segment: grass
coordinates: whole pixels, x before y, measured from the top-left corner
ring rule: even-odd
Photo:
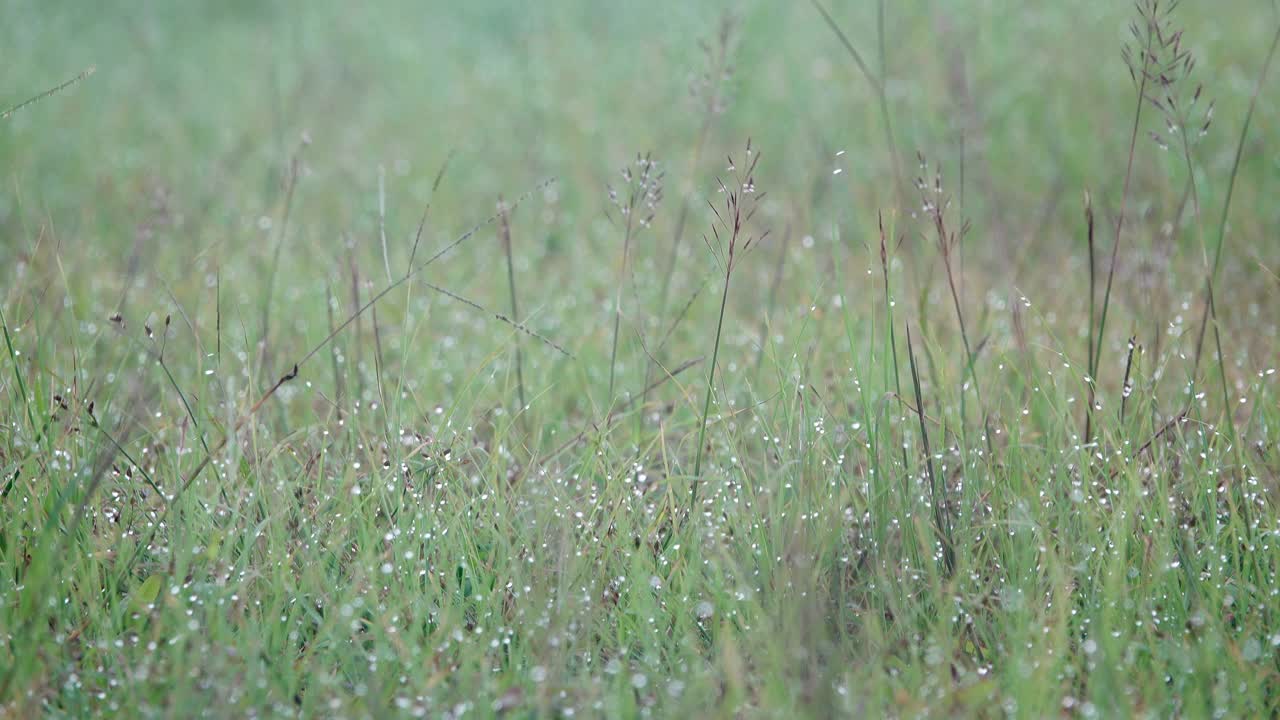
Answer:
[[[881,716],[1264,717],[1280,713],[1280,518],[1276,209],[1274,68],[1280,16],[1264,2],[1031,3],[1020,6],[745,2],[730,17],[696,4],[555,2],[557,13],[491,0],[459,7],[231,4],[217,12],[163,7],[83,23],[83,8],[0,0],[0,109],[0,335],[0,716],[781,717]],[[920,175],[921,205],[902,188],[899,149],[932,158]],[[1127,25],[1137,20],[1132,80],[1121,53]]]

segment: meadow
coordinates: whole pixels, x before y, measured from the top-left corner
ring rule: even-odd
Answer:
[[[1271,0],[734,2],[602,1],[87,3],[0,1],[0,717],[1268,717],[1280,713],[1280,317],[1280,68],[1280,6]]]

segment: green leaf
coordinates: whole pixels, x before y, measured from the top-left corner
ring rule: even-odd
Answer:
[[[156,574],[149,577],[134,591],[131,602],[135,611],[146,613],[155,602],[159,596],[162,587],[163,575]]]

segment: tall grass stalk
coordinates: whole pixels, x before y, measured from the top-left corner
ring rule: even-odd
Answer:
[[[1115,233],[1092,356],[1087,364],[1089,377],[1096,383],[1102,350],[1104,345],[1106,323],[1129,195],[1143,109],[1147,102],[1147,88],[1153,69],[1153,51],[1160,40],[1161,32],[1158,13],[1159,0],[1139,0],[1138,9],[1141,26],[1136,21],[1129,26],[1134,45],[1127,45],[1123,48],[1122,55],[1135,86],[1135,106],[1128,150],[1126,168],[1116,222]]]
[[[1183,33],[1172,24],[1171,13],[1177,3],[1171,3],[1160,12],[1157,0],[1150,0],[1150,9],[1141,13],[1156,33],[1157,45],[1144,69],[1150,89],[1146,100],[1164,116],[1166,131],[1151,133],[1152,137],[1163,149],[1175,144],[1181,154],[1187,176],[1187,190],[1200,247],[1205,276],[1205,305],[1208,316],[1214,320],[1214,339],[1219,361],[1219,377],[1223,403],[1222,410],[1230,439],[1235,441],[1235,431],[1220,337],[1216,320],[1216,305],[1213,286],[1214,268],[1209,261],[1199,187],[1195,173],[1194,146],[1209,130],[1213,119],[1214,103],[1210,100],[1204,110],[1200,110],[1203,86],[1191,83],[1190,76],[1195,65],[1195,55],[1182,44]],[[1194,399],[1202,336],[1197,341],[1195,358],[1188,386],[1188,395]],[[1222,238],[1220,234],[1215,263],[1221,259]]]
[[[1215,348],[1219,364],[1219,380],[1222,402],[1223,423],[1226,427],[1229,440],[1235,441],[1235,424],[1232,418],[1232,407],[1226,374],[1227,370],[1222,350],[1221,339],[1217,322],[1216,304],[1213,286],[1214,273],[1209,263],[1201,212],[1199,193],[1194,176],[1195,172],[1190,141],[1188,138],[1186,124],[1179,126],[1179,133],[1187,172],[1190,179],[1193,203],[1194,218],[1198,231],[1206,275],[1205,288],[1205,304],[1210,317],[1213,321]],[[1191,393],[1193,397],[1196,379],[1195,373],[1198,369],[1194,367],[1190,382]],[[1197,357],[1200,351],[1197,347]]]
[[[723,114],[727,107],[728,85],[733,73],[732,56],[737,20],[731,11],[726,11],[721,15],[714,45],[706,42],[700,43],[707,64],[690,89],[703,117],[690,156],[688,170],[679,192],[679,206],[666,265],[661,276],[656,316],[660,322],[665,321],[670,299],[671,285],[677,266],[689,215],[692,209],[689,189],[702,164],[703,155],[717,117]],[[678,313],[668,326],[664,339],[654,351],[654,359],[646,363],[644,387],[641,394],[639,425],[643,427],[645,409],[648,404],[649,389],[653,384],[653,373],[657,370],[667,338],[673,333],[683,318],[683,313]]]
[[[1206,328],[1213,314],[1215,341],[1219,348],[1219,363],[1223,362],[1220,351],[1220,341],[1215,308],[1212,299],[1212,288],[1220,267],[1225,243],[1225,234],[1241,162],[1257,102],[1280,43],[1280,27],[1278,25],[1258,76],[1241,128],[1228,181],[1222,212],[1217,229],[1217,242],[1214,252],[1213,262],[1205,281],[1203,309],[1194,355],[1192,373],[1193,379],[1198,374]]]
[[[19,111],[65,90],[92,76],[96,71],[96,66],[91,65],[79,74],[60,84],[14,105],[0,114],[0,121],[6,120]]]
[[[828,10],[817,0],[811,0],[812,5],[821,15],[824,21],[843,46],[875,94],[879,111],[894,180],[894,190],[899,206],[905,209],[906,203],[905,191],[903,187],[901,162],[895,137],[885,84],[887,75],[887,61],[883,2],[878,8],[877,27],[881,69],[880,76],[873,73],[859,52]]]
[[[883,213],[879,213],[878,221],[880,248],[880,261],[882,272],[887,331],[890,355],[888,359],[888,365],[892,368],[895,396],[900,399],[904,397],[902,393],[896,346],[896,330],[894,320],[894,302],[891,291],[891,283],[887,257],[887,235],[884,223]],[[903,468],[909,467],[906,447],[900,444],[902,454]]]
[[[499,237],[507,262],[507,273],[511,310],[511,317],[513,321],[520,322],[520,317],[517,296],[510,225],[510,217],[503,200],[499,197],[498,206],[499,215],[498,228]],[[516,338],[515,352],[517,387],[517,395],[519,402],[518,415],[523,415],[527,406],[524,383],[522,351],[519,338]]]
[[[925,415],[923,395],[914,350],[910,325],[906,326],[908,353],[916,405],[915,409],[919,422],[926,472],[929,483],[935,533],[943,550],[943,558],[948,577],[954,574],[956,561],[953,537],[945,490],[936,477]]]
[[[393,281],[386,232],[386,217],[385,166],[379,164],[378,169],[378,212],[379,234],[381,249],[386,277],[388,283]]]
[[[894,311],[895,304],[891,289],[891,279],[888,263],[888,241],[889,235],[885,227],[883,212],[878,214],[878,225],[880,246],[879,253],[883,284],[883,293],[885,309],[889,356],[885,362],[892,370],[894,393],[898,407],[903,409],[899,417],[903,431],[907,426],[906,405],[901,387],[900,372],[896,344],[896,323]],[[912,496],[910,490],[910,481],[907,473],[910,466],[907,450],[905,443],[897,442],[901,454],[902,472],[898,475],[902,478],[901,499],[905,505]],[[911,543],[908,548],[912,561],[919,565],[918,550],[915,543]],[[914,539],[914,535],[910,533],[904,533],[904,539]],[[904,509],[904,516],[908,514]]]
[[[730,156],[728,169],[732,185],[726,185],[723,180],[718,180],[719,190],[725,199],[719,209],[714,202],[707,201],[715,217],[712,226],[714,242],[703,236],[704,241],[723,270],[722,293],[698,436],[691,491],[690,513],[696,509],[698,491],[704,451],[706,429],[713,395],[717,363],[732,274],[741,258],[768,235],[768,230],[757,237],[750,232],[749,226],[765,194],[756,192],[754,175],[760,156],[748,140],[741,170]]]
[[[1096,266],[1095,219],[1090,195],[1087,190],[1084,194],[1084,212],[1085,216],[1088,270],[1088,300],[1087,363],[1090,375],[1086,378],[1087,386],[1087,400],[1085,414],[1085,428],[1083,445],[1089,446],[1092,435],[1092,416],[1095,404],[1096,380],[1092,375],[1092,362],[1095,340],[1093,333],[1096,321]]]
[[[31,407],[31,402],[18,359],[18,354],[13,345],[9,330],[9,325],[1,307],[0,309],[0,325],[16,383],[27,418],[32,432],[37,434],[34,445],[38,445],[43,441]]]
[[[928,171],[928,161],[921,155],[919,159],[923,174],[914,181],[921,196],[921,205],[931,223],[957,321],[965,354],[965,364],[960,391],[960,414],[962,430],[966,421],[967,395],[966,379],[972,385],[977,399],[982,420],[983,432],[989,454],[993,453],[993,445],[986,416],[986,410],[976,369],[976,353],[971,344],[958,288],[956,262],[962,242],[970,228],[968,221],[962,218],[958,230],[948,224],[947,215],[952,200],[945,194],[940,170],[936,171],[931,180],[927,179]]]

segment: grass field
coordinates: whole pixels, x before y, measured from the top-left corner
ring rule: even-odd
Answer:
[[[1280,714],[1280,317],[1280,67],[1280,6],[1265,0],[954,2],[775,2],[590,1],[120,3],[0,2],[0,717],[1147,717],[1265,717]]]

